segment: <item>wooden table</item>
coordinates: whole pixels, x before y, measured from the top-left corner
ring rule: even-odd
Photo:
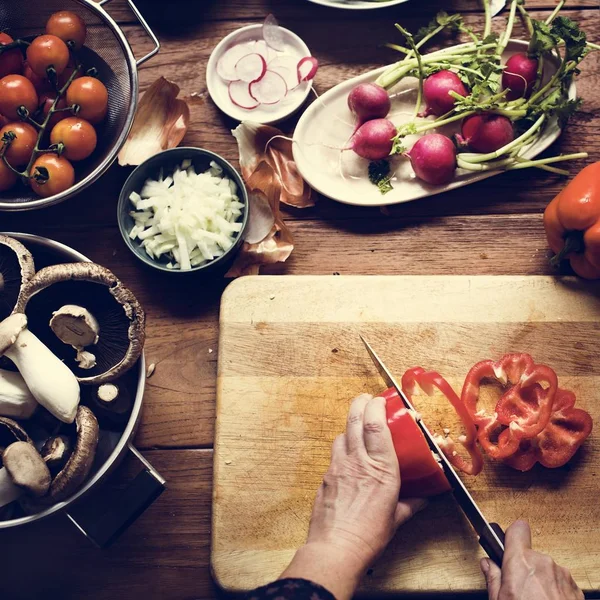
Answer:
[[[109,551],[98,551],[61,516],[23,529],[0,531],[0,597],[7,600],[46,598],[77,599],[190,599],[216,596],[209,572],[209,544],[212,458],[219,300],[226,281],[209,285],[160,276],[142,266],[128,251],[117,230],[115,214],[118,192],[129,170],[115,166],[87,193],[56,207],[33,213],[2,214],[0,229],[40,234],[64,242],[111,269],[135,292],[148,313],[147,361],[156,363],[156,373],[148,380],[143,417],[136,444],[168,481],[168,490]],[[522,171],[499,176],[458,191],[386,210],[349,208],[321,198],[314,209],[284,211],[297,246],[288,262],[266,270],[273,274],[551,274],[541,215],[546,204],[565,182],[560,178],[542,171]],[[321,93],[340,81],[394,60],[391,52],[377,46],[397,37],[392,23],[397,20],[413,30],[428,21],[439,8],[464,12],[467,23],[480,26],[483,18],[475,0],[412,2],[391,9],[355,13],[322,8],[301,0],[172,0],[141,9],[150,16],[163,45],[160,53],[139,71],[142,91],[161,74],[177,82],[189,98],[192,119],[184,144],[208,148],[237,163],[237,147],[229,131],[236,124],[221,114],[206,95],[205,65],[212,49],[222,37],[245,24],[260,22],[269,11],[303,38],[322,64],[315,83]],[[591,161],[600,159],[600,60],[593,54],[586,59],[577,87],[585,105],[553,149],[554,153],[587,150]],[[115,0],[106,7],[123,28],[138,57],[152,46],[123,0]],[[566,14],[580,23],[595,42],[600,38],[600,17],[597,0],[572,0]],[[119,487],[140,467],[128,459],[109,485]],[[529,0],[537,18],[547,15],[555,0]],[[293,130],[292,122],[283,125],[285,132]]]

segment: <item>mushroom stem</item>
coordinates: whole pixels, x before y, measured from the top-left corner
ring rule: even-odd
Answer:
[[[6,468],[0,468],[0,508],[5,506],[18,499],[23,494],[23,490],[14,484],[12,479]]]
[[[66,423],[72,423],[75,418],[80,397],[79,385],[74,375],[67,366],[50,351],[38,338],[27,329],[27,318],[22,314],[16,313],[4,320],[0,325],[0,354],[4,354],[15,364],[35,399],[58,419]]]
[[[0,369],[0,416],[21,419],[29,419],[37,408],[38,404],[22,377],[19,373]]]
[[[97,320],[86,308],[75,305],[65,305],[53,313],[50,323],[50,327],[57,337],[64,343],[72,346],[77,349],[97,344],[99,339],[100,328]]]

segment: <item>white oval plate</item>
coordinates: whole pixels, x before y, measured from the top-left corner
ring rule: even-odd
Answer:
[[[374,81],[388,67],[382,67],[339,84],[314,101],[301,117],[294,133],[293,156],[300,172],[309,185],[322,194],[332,199],[343,203],[362,206],[383,206],[407,202],[461,187],[503,172],[495,171],[476,173],[459,169],[454,180],[449,184],[437,186],[429,185],[416,178],[408,159],[401,156],[395,157],[391,162],[395,175],[392,181],[393,190],[384,195],[367,178],[368,161],[359,157],[351,151],[341,152],[340,148],[346,147],[353,130],[353,116],[347,107],[347,97],[351,89],[359,83]],[[388,117],[398,126],[411,120],[417,93],[416,78],[406,78],[390,90],[392,98],[392,108]],[[531,159],[545,150],[560,136],[560,129],[555,118],[547,124],[540,138],[522,154]],[[511,40],[503,57],[505,61],[512,54],[527,49],[527,43],[519,40]],[[451,124],[435,131],[451,136],[460,129],[460,125]],[[419,136],[407,136],[406,141],[410,148]],[[571,84],[568,97],[575,98],[576,94],[575,85]],[[548,71],[544,77],[552,76]]]
[[[262,106],[249,110],[237,106],[230,100],[228,92],[228,83],[219,76],[216,69],[217,62],[228,49],[239,43],[262,40],[262,24],[243,27],[226,36],[215,48],[211,54],[207,65],[206,78],[209,94],[217,106],[230,117],[239,121],[250,120],[257,123],[270,124],[278,122],[292,115],[306,101],[312,86],[311,82],[302,83],[304,89],[299,89],[291,93],[276,105]],[[297,55],[299,60],[306,56],[310,56],[310,50],[301,38],[294,33],[281,27],[285,40],[286,46],[290,54]]]
[[[371,2],[356,0],[307,0],[310,2],[321,5],[340,9],[353,10],[365,10],[386,8],[407,2],[409,0],[391,0],[387,2]]]

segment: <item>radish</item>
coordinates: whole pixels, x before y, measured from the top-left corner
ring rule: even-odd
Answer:
[[[260,80],[250,83],[249,88],[249,94],[259,103],[268,105],[275,104],[282,100],[287,94],[288,88],[282,76],[277,73],[267,70],[264,75]]]
[[[233,104],[241,108],[251,110],[259,106],[259,102],[250,95],[248,83],[241,81],[234,81],[229,83],[228,89],[229,97]]]
[[[526,53],[517,53],[510,57],[506,63],[502,78],[503,88],[510,90],[505,97],[511,101],[520,98],[527,98],[531,93],[534,84],[537,78],[538,59],[528,57]]]
[[[430,115],[441,116],[452,110],[457,100],[451,96],[448,92],[453,91],[464,97],[468,96],[468,91],[456,73],[449,70],[441,70],[431,75],[425,79],[423,86],[423,93],[426,104],[426,110],[418,116],[426,116]]]
[[[355,153],[363,158],[373,161],[382,159],[386,157],[391,153],[393,145],[393,139],[397,134],[396,128],[392,122],[387,119],[381,118],[367,121],[358,128],[350,140],[350,145],[348,149],[352,149]]]
[[[312,80],[316,74],[318,67],[318,60],[312,56],[308,56],[303,58],[298,62],[297,69],[298,83],[303,83],[301,82]]]
[[[248,83],[260,80],[264,75],[267,69],[267,65],[264,57],[257,53],[252,53],[241,57],[236,63],[235,68],[236,80],[240,80]]]
[[[470,149],[476,152],[487,153],[494,152],[514,140],[514,131],[512,123],[507,117],[491,113],[479,113],[470,116],[463,120],[461,131],[462,135],[457,135],[457,140],[462,144],[468,145]]]
[[[384,118],[388,115],[391,107],[391,100],[386,90],[382,87],[374,83],[363,83],[354,87],[348,96],[348,105],[351,112],[355,114],[360,124],[371,119]]]
[[[289,90],[293,89],[298,85],[297,74],[297,67],[298,61],[295,57],[287,55],[282,55],[276,57],[268,63],[268,70],[277,73],[283,77]]]
[[[268,46],[278,51],[285,51],[285,42],[283,34],[279,26],[277,21],[273,15],[269,14],[264,21],[262,30],[264,39]]]
[[[277,51],[268,46],[264,40],[259,40],[254,43],[252,49],[248,52],[254,52],[260,54],[266,61],[268,63],[272,60],[278,56]]]
[[[417,177],[427,183],[435,185],[440,185],[448,182],[453,179],[457,165],[456,156],[456,149],[452,141],[447,137],[443,135],[434,133],[422,136],[414,145],[411,150],[404,154],[410,159],[414,171]]]
[[[234,81],[238,79],[235,70],[237,62],[244,56],[252,52],[249,48],[249,44],[239,44],[228,49],[218,61],[216,69],[219,76],[226,81]],[[251,42],[250,45],[254,43]]]

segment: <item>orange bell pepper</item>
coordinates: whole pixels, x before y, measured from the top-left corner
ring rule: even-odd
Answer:
[[[544,226],[549,244],[555,255],[551,262],[556,266],[567,257],[574,271],[582,277],[589,279],[600,279],[600,161],[586,167],[552,200],[544,212]]]

